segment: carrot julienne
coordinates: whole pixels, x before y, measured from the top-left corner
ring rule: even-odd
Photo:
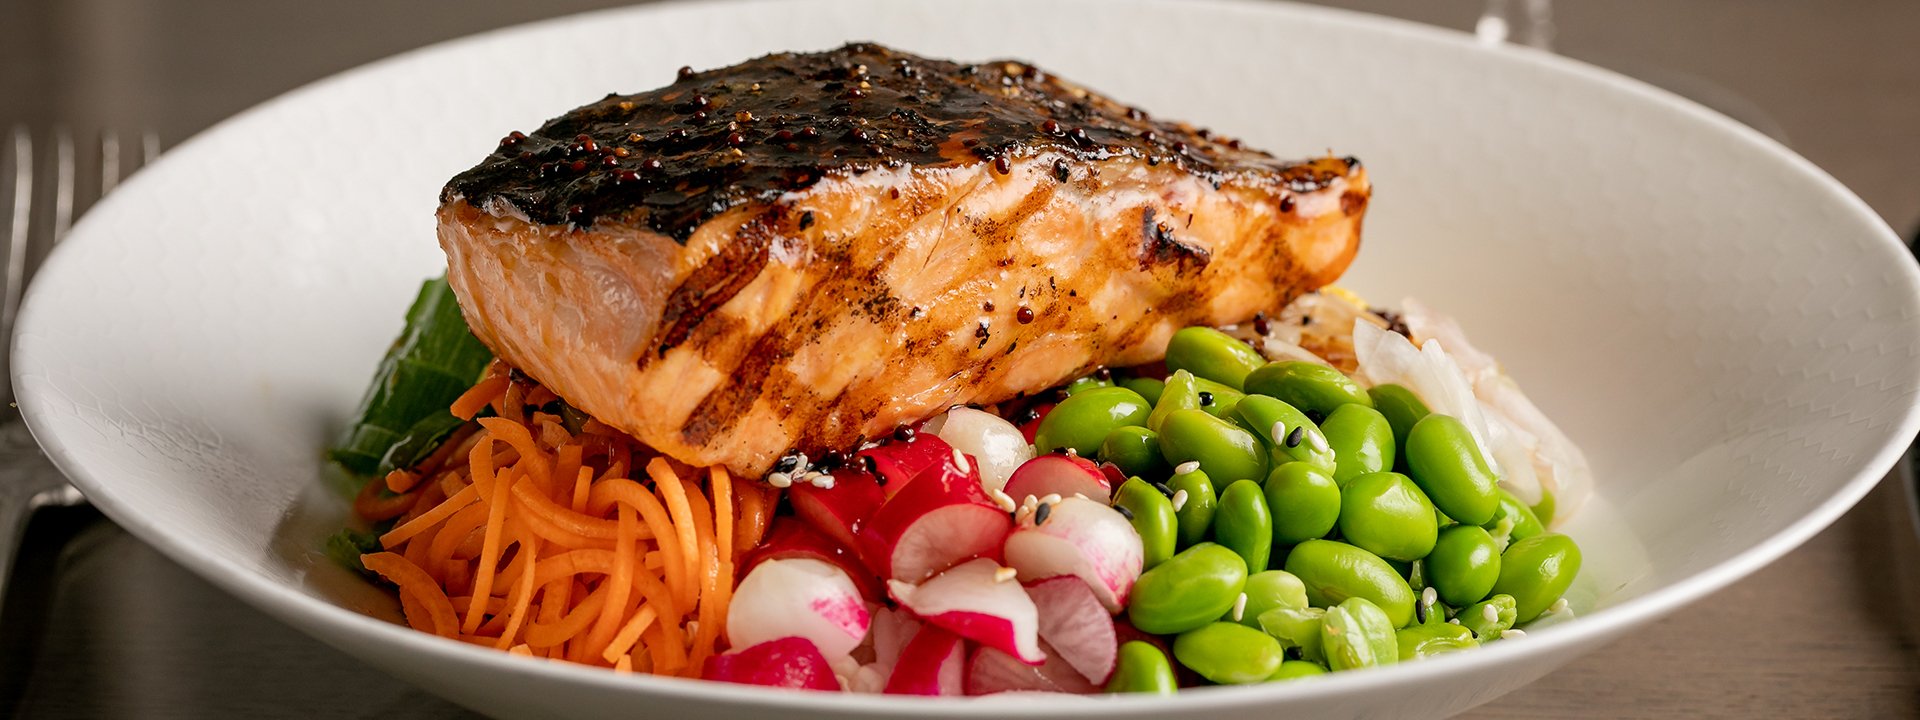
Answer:
[[[355,499],[354,511],[365,520],[393,524],[378,539],[382,551],[360,556],[366,569],[399,589],[399,604],[408,626],[418,630],[515,654],[573,661],[629,672],[697,676],[705,659],[726,649],[725,622],[741,554],[755,546],[765,532],[778,497],[753,483],[739,483],[722,468],[690,469],[672,462],[595,419],[574,426],[550,409],[555,395],[496,361],[479,381],[456,399],[448,411],[469,422],[418,465],[371,478]],[[493,416],[472,419],[491,408]]]

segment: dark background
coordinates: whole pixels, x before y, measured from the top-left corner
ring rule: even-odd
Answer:
[[[60,718],[131,717],[286,717],[407,719],[465,717],[461,710],[382,676],[240,605],[171,564],[88,509],[46,513],[33,524],[0,630],[0,716]],[[1831,529],[1767,569],[1471,715],[1480,717],[1920,717],[1920,655],[1915,652],[1920,561],[1903,486],[1889,481]],[[0,0],[0,126],[22,121],[39,133],[64,125],[85,145],[104,127],[131,134],[150,129],[169,147],[235,112],[333,72],[436,41],[545,17],[626,3],[593,1],[434,0],[309,2],[218,0]],[[1920,0],[1564,0],[1555,4],[1555,50],[1690,94],[1774,134],[1843,182],[1904,233],[1920,222]],[[1324,3],[1470,30],[1484,3],[1478,0],[1343,0]]]

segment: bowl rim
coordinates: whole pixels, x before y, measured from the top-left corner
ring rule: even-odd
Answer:
[[[13,344],[12,374],[24,420],[49,457],[110,519],[202,578],[329,645],[381,646],[428,657],[437,664],[533,676],[549,683],[592,687],[609,693],[645,694],[763,709],[787,708],[872,714],[935,710],[944,715],[986,716],[1037,715],[1086,704],[1081,696],[937,699],[842,693],[808,693],[639,674],[625,676],[588,666],[526,660],[510,654],[425,634],[337,605],[216,556],[194,552],[185,539],[165,532],[136,508],[122,504],[111,488],[116,484],[89,471],[87,447],[45,430],[53,419],[40,386],[20,382],[49,366],[39,343],[19,342],[26,330],[58,327],[58,310],[44,299],[47,283],[27,288]],[[1322,699],[1483,670],[1562,648],[1601,644],[1729,585],[1801,545],[1849,510],[1890,471],[1920,427],[1920,404],[1907,402],[1883,447],[1864,461],[1830,497],[1774,535],[1700,572],[1515,643],[1497,643],[1471,652],[1369,672],[1336,674],[1313,682],[1211,688],[1170,696],[1105,699],[1107,710],[1135,713],[1198,711],[1277,701]],[[1263,13],[1289,15],[1336,29],[1353,29],[1499,57],[1709,126],[1819,188],[1821,203],[1833,205],[1870,228],[1887,250],[1906,255],[1906,246],[1878,214],[1833,177],[1770,137],[1684,98],[1617,73],[1554,54],[1511,45],[1489,47],[1462,31],[1357,11],[1266,0],[1188,0],[1181,5],[1214,13]],[[523,23],[427,45],[321,78],[247,109],[200,132],[156,162],[169,165],[263,112],[328,92],[332,87],[407,65],[419,56],[457,53],[501,36],[541,34],[615,14],[648,14],[698,6],[738,12],[743,6],[774,6],[778,0],[668,0]],[[88,232],[89,218],[81,219],[72,240],[46,259],[43,276],[84,275],[65,246],[110,241]],[[1920,307],[1920,267],[1907,261],[1896,272]],[[1134,5],[1169,5],[1176,0],[1127,0]],[[124,184],[137,188],[150,179],[141,173]],[[102,201],[108,210],[125,190]],[[1060,0],[1089,6],[1101,0]],[[1920,383],[1920,366],[1907,368]]]

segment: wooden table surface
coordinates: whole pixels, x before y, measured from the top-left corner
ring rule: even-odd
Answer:
[[[60,718],[129,717],[467,718],[464,711],[370,670],[246,608],[178,568],[89,510],[46,513],[33,526],[0,641],[0,716]],[[1835,525],[1774,565],[1468,715],[1482,718],[1920,717],[1920,552],[1904,486],[1889,480]],[[232,113],[312,79],[421,44],[541,17],[621,3],[594,0],[524,3],[507,0],[349,0],[325,3],[192,0],[0,0],[0,121],[69,122],[83,135],[99,127],[153,127],[171,144]],[[1555,50],[1681,90],[1743,99],[1785,133],[1789,145],[1844,182],[1903,233],[1920,224],[1920,3],[1913,0],[1592,0],[1557,3]],[[1477,0],[1342,0],[1328,4],[1470,29],[1482,4]]]

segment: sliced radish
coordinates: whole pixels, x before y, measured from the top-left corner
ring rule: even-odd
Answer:
[[[1039,637],[1052,649],[1049,654],[1058,656],[1094,684],[1105,685],[1116,664],[1118,644],[1114,621],[1089,587],[1077,578],[1063,576],[1043,580],[1026,586],[1027,593],[1036,605]]]
[[[797,636],[809,640],[824,656],[847,656],[866,636],[871,618],[858,589],[845,571],[825,561],[808,558],[767,560],[754,568],[737,586],[727,617],[727,635],[734,645],[748,647],[784,637]]]
[[[963,691],[963,644],[960,636],[933,625],[924,625],[903,650],[883,689],[886,694],[945,696],[961,695]]]
[[[702,669],[702,679],[772,687],[828,691],[838,691],[840,687],[828,661],[817,647],[805,638],[790,636],[759,643],[734,651],[708,657]]]
[[[744,557],[740,564],[740,576],[744,577],[760,564],[769,560],[801,558],[811,558],[829,562],[846,572],[868,601],[877,601],[885,596],[884,584],[868,570],[856,553],[821,534],[805,523],[790,517],[779,517],[774,519],[764,540]]]
[[[863,470],[843,467],[834,471],[832,487],[823,488],[810,483],[794,483],[787,493],[796,515],[812,527],[843,546],[851,548],[856,546],[859,528],[876,512],[886,497],[876,478]]]
[[[1108,488],[1116,488],[1125,483],[1128,478],[1124,471],[1120,467],[1113,463],[1109,462],[1101,462],[1098,467],[1108,482]]]
[[[1047,658],[1038,647],[1036,607],[1020,584],[994,562],[983,558],[961,564],[919,585],[890,580],[889,590],[895,600],[929,624],[947,629],[967,639],[1002,650],[1031,664],[1039,664]]]
[[[1030,581],[1061,575],[1076,576],[1086,583],[1109,612],[1117,613],[1125,606],[1128,595],[1143,566],[1143,547],[1141,539],[1129,521],[1117,511],[1101,502],[1069,496],[1029,513],[1023,512],[1020,522],[1005,543],[1004,552],[1009,565],[1017,570],[1023,580]]]
[[[1055,494],[1065,498],[1080,494],[1103,503],[1111,497],[1111,485],[1108,476],[1094,463],[1084,458],[1059,454],[1037,456],[1019,467],[1006,484],[1005,491],[1016,503],[1024,502],[1027,497],[1041,498]]]
[[[980,647],[975,650],[969,660],[964,687],[968,695],[985,695],[1006,692],[1034,691],[1079,694],[1091,694],[1099,691],[1100,687],[1090,682],[1057,654],[1050,654],[1047,661],[1038,666],[1029,665],[1006,653],[991,647]]]
[[[870,569],[882,577],[916,583],[963,561],[978,557],[998,558],[1000,548],[1013,522],[1005,509],[995,503],[985,494],[969,460],[962,469],[952,459],[931,465],[881,508],[863,529],[861,551]]]
[[[1042,420],[1056,407],[1057,403],[1038,403],[1030,407],[1031,419],[1018,425],[1026,442],[1030,445],[1035,442],[1038,428]]]
[[[1034,448],[1017,427],[996,415],[969,407],[957,407],[925,423],[923,430],[935,434],[954,448],[972,457],[979,465],[979,473],[983,486],[990,492],[1004,488],[1015,469],[1034,457]]]
[[[885,674],[890,674],[903,649],[920,630],[925,625],[905,610],[882,608],[873,613],[869,631],[873,641],[875,657],[874,664]]]
[[[869,462],[886,497],[891,498],[900,492],[909,482],[937,465],[953,465],[952,446],[933,433],[917,431],[909,440],[891,440],[881,445],[861,451],[855,455],[859,462]]]

